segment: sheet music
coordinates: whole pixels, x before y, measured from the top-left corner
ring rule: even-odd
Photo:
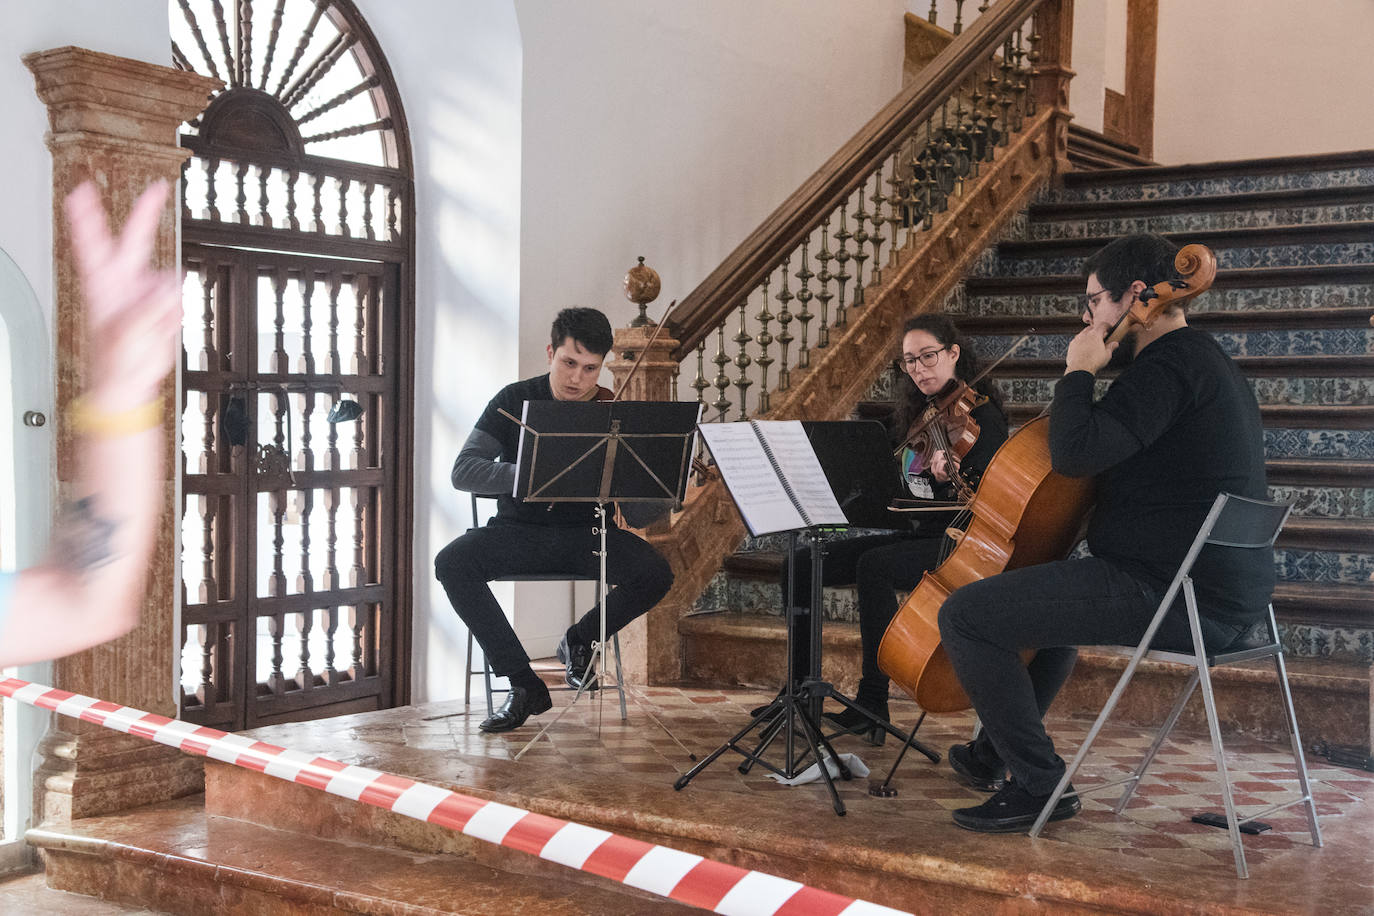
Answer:
[[[834,495],[801,421],[755,421],[755,425],[767,443],[782,476],[790,486],[805,515],[812,525],[846,525],[847,520]]]
[[[788,495],[770,461],[752,425],[746,422],[700,424],[699,429],[751,533],[758,534],[806,527],[806,523]]]

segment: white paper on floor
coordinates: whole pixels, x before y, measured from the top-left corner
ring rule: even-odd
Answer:
[[[794,777],[789,780],[778,774],[770,773],[766,775],[786,786],[795,786],[813,782],[821,778],[819,764],[814,763]],[[848,768],[854,778],[862,778],[869,775],[870,770],[857,755],[850,753],[839,754],[840,759]],[[839,778],[839,770],[833,758],[826,754],[825,764],[829,773],[832,778]]]

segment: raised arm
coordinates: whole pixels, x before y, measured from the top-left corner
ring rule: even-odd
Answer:
[[[127,633],[137,624],[162,500],[164,472],[162,380],[174,365],[180,322],[180,290],[177,272],[150,267],[157,225],[167,198],[167,184],[160,181],[141,194],[119,236],[111,235],[97,190],[87,182],[71,193],[65,207],[72,248],[80,275],[86,314],[87,391],[66,408],[75,437],[77,472],[72,499],[58,517],[47,559],[17,575],[10,610],[0,626],[0,665],[20,664],[70,654]]]

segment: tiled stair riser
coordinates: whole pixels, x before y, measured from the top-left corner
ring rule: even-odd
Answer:
[[[1291,267],[1319,267],[1337,264],[1352,265],[1374,264],[1374,241],[1358,241],[1309,244],[1292,244],[1284,243],[1235,247],[1213,246],[1219,270]],[[1084,259],[1080,256],[1051,255],[1042,257],[1004,257],[992,259],[979,258],[973,277],[1033,277],[1078,275]]]
[[[1192,313],[1280,310],[1352,307],[1374,309],[1374,284],[1319,283],[1291,286],[1214,288],[1191,301],[1188,308]],[[1068,295],[1046,294],[968,295],[961,290],[950,298],[948,308],[952,313],[976,316],[1001,316],[1040,317],[1054,315],[1082,315],[1082,295],[1077,292]],[[1077,268],[1069,276],[1076,279],[1079,275]]]
[[[1374,354],[1374,328],[1357,328],[1286,329],[1210,332],[1225,353],[1233,357],[1248,356],[1363,356]],[[1014,354],[1015,358],[1063,360],[1073,335],[1045,333],[1036,335],[1018,345]],[[971,341],[977,354],[985,360],[997,359],[1018,340],[1019,335],[972,335]]]
[[[1374,186],[1374,167],[1348,167],[1334,169],[1302,170],[1261,175],[1229,175],[1123,184],[1076,184],[1042,194],[1043,201],[1049,203],[1178,199],[1252,193]]]
[[[1374,405],[1374,378],[1319,377],[1311,378],[1276,378],[1267,377],[1247,379],[1261,406],[1319,404],[1327,406],[1361,406]],[[1045,404],[1052,399],[1057,378],[1004,378],[997,380],[998,387],[1007,402],[1025,404]],[[1109,386],[1111,380],[1100,378],[1095,386],[1096,396],[1101,397]]]
[[[1140,216],[1125,215],[1101,218],[1072,217],[1036,220],[1029,225],[1029,238],[1036,240],[1103,237],[1107,238],[1140,233],[1204,232],[1249,228],[1275,228],[1299,225],[1320,225],[1374,220],[1374,202],[1364,203],[1308,207],[1296,206],[1249,210],[1221,210],[1183,214],[1165,213]]]

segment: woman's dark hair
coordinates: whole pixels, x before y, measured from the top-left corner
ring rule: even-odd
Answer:
[[[952,319],[946,313],[924,313],[910,318],[904,323],[901,334],[902,339],[913,330],[923,331],[932,335],[942,347],[959,346],[959,357],[955,366],[955,376],[962,381],[969,381],[977,376],[981,370],[981,361],[970,342],[960,331]],[[917,415],[925,408],[928,398],[919,390],[906,372],[899,370],[897,388],[900,399],[893,416],[893,431],[896,436],[903,435]],[[1002,404],[1002,394],[990,378],[984,378],[973,387],[1000,409]]]
[[[1158,234],[1138,234],[1120,238],[1110,243],[1085,260],[1082,270],[1084,280],[1095,274],[1102,287],[1114,299],[1119,299],[1135,280],[1140,280],[1148,286],[1180,277],[1174,263],[1179,247]]]
[[[586,350],[597,355],[604,356],[611,350],[613,343],[613,333],[606,315],[595,309],[583,307],[573,307],[561,310],[553,321],[551,328],[551,346],[556,350],[568,337],[578,343]]]

